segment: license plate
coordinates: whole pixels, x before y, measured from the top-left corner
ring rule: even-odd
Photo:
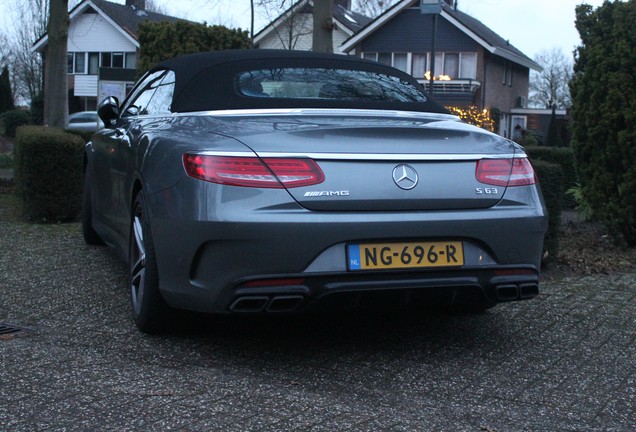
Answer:
[[[444,267],[462,266],[464,264],[463,245],[461,241],[442,241],[440,242],[417,242],[395,243],[363,244],[351,244],[347,245],[348,259],[348,269],[353,271],[364,270]]]

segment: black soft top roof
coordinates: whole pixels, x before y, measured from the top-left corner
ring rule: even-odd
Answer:
[[[247,50],[230,50],[190,54],[163,61],[149,71],[169,69],[175,72],[176,81],[172,107],[173,112],[185,112],[232,109],[287,108],[352,108],[406,110],[442,113],[448,113],[445,109],[427,97],[427,102],[420,103],[376,102],[319,100],[311,99],[255,98],[241,95],[236,91],[235,78],[239,72],[260,69],[292,67],[313,67],[343,69],[357,69],[397,76],[424,91],[414,78],[407,74],[390,67],[374,62],[351,56],[303,51],[251,49]]]

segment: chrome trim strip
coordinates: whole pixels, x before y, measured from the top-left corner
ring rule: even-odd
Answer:
[[[258,152],[258,155],[254,153],[250,152],[210,151],[191,152],[198,155],[214,156],[256,157],[267,158],[308,158],[316,160],[361,160],[380,161],[384,160],[391,161],[472,161],[484,159],[511,159],[517,157],[525,157],[525,155],[505,154],[374,154],[352,153],[306,153],[302,152],[294,153],[290,152],[286,153],[280,152]]]
[[[459,121],[459,117],[454,115],[448,114],[407,111],[389,110],[354,109],[322,108],[296,108],[294,109],[248,109],[220,110],[193,112],[177,113],[173,113],[173,117],[194,116],[208,116],[233,117],[279,115],[279,116],[292,115],[326,116],[343,115],[361,116],[384,117],[388,116],[392,117],[411,118],[413,117],[440,120],[452,120]]]

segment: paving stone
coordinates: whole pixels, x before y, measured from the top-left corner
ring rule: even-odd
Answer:
[[[636,428],[636,272],[545,279],[539,298],[525,302],[503,304],[481,315],[455,315],[403,313],[378,313],[274,319],[230,319],[193,315],[181,315],[170,333],[152,338],[137,332],[130,318],[126,268],[107,248],[85,246],[78,225],[29,225],[0,221],[0,321],[29,327],[32,331],[0,342],[0,430],[15,431],[52,430],[280,431],[291,430],[338,431],[489,431],[532,430],[587,431],[605,430],[628,431]]]

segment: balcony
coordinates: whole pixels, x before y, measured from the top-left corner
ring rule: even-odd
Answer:
[[[464,95],[468,95],[473,96],[481,86],[479,81],[471,79],[457,79],[453,80],[435,80],[433,86],[434,94],[439,95],[457,96]],[[420,79],[417,81],[423,85],[427,92],[431,93],[430,90],[430,80]]]

